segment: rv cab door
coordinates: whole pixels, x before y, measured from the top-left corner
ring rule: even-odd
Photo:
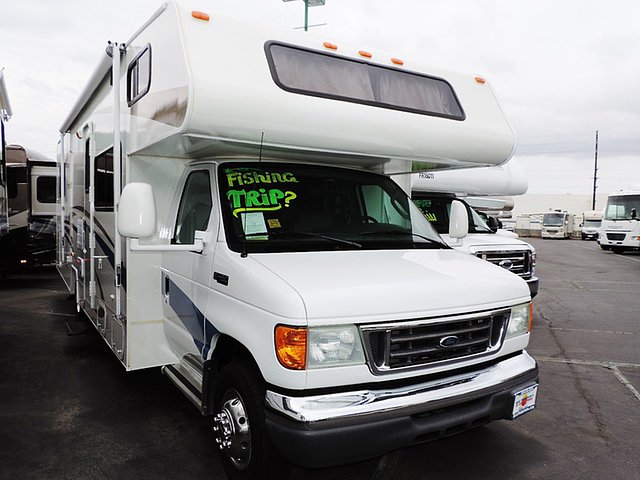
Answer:
[[[200,165],[188,169],[181,184],[181,192],[173,221],[173,234],[171,243],[177,245],[192,245],[197,237],[205,240],[202,252],[190,251],[167,250],[162,253],[162,278],[164,321],[165,334],[175,354],[180,358],[189,353],[206,359],[213,333],[208,327],[203,313],[210,299],[210,286],[212,279],[214,250],[215,246],[212,233],[217,230],[219,222],[218,211],[213,193],[214,172],[212,167]]]

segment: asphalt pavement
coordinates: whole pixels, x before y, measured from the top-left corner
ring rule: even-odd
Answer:
[[[640,253],[615,254],[601,250],[595,242],[572,240],[523,239],[537,247],[540,291],[534,302],[534,327],[529,352],[540,362],[540,388],[537,409],[514,421],[499,421],[461,435],[407,449],[378,459],[331,469],[315,470],[293,469],[290,479],[410,480],[521,479],[640,480],[640,257]],[[75,317],[74,306],[54,268],[0,277],[0,479],[224,479],[222,467],[214,448],[209,420],[200,416],[190,402],[156,369],[126,373],[96,332],[68,338],[63,324]]]

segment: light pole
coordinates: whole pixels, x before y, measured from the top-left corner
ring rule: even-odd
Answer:
[[[320,6],[324,6],[325,4],[325,0],[303,0],[305,5],[305,9],[304,30],[308,32],[308,11],[309,7]],[[285,2],[294,1],[296,0],[283,0]]]

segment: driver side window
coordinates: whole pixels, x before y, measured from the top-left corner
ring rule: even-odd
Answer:
[[[362,185],[362,195],[367,218],[374,220],[377,223],[381,223],[398,225],[407,228],[411,228],[411,223],[409,214],[404,205],[390,196],[387,192],[377,185]]]
[[[174,231],[173,244],[193,244],[196,230],[203,231],[207,229],[213,205],[212,203],[210,178],[208,170],[192,171],[186,180],[179,208]]]

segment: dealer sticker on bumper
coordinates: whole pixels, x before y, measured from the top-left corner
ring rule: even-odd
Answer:
[[[526,388],[520,391],[515,393],[513,410],[512,414],[512,418],[515,418],[535,408],[535,405],[537,396],[538,384]]]

